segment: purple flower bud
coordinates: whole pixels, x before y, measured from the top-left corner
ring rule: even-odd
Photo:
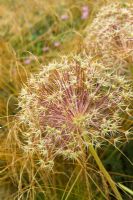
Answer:
[[[48,52],[49,51],[49,47],[43,47],[42,51],[43,49],[43,52]]]
[[[54,42],[54,46],[57,47],[61,46],[60,45],[60,43],[61,42],[58,41]]]
[[[86,12],[84,11],[88,12],[88,10],[89,10],[87,5],[82,7],[82,11],[83,11]]]
[[[26,58],[28,59],[25,59],[24,64],[28,65],[29,64],[31,63],[31,59],[30,58]]]
[[[83,20],[88,18],[89,14],[89,10],[88,6],[83,6],[82,8],[82,12],[81,19],[83,19]]]
[[[61,20],[66,20],[70,17],[66,14],[62,15],[61,16]]]

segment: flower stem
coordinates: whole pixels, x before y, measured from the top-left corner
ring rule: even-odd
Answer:
[[[97,153],[92,144],[89,143],[89,150],[91,154],[94,158],[99,168],[107,180],[109,184],[112,189],[112,190],[116,196],[117,200],[122,200],[121,194],[119,192],[114,182],[109,174],[102,163],[98,155],[97,154]]]

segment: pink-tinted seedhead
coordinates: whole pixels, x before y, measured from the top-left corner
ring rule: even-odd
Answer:
[[[84,133],[92,142],[95,141],[96,143],[103,142],[106,137],[118,135],[118,131],[121,121],[119,117],[119,113],[125,105],[124,102],[127,97],[129,92],[127,88],[128,84],[125,80],[117,75],[117,72],[113,72],[99,64],[89,61],[87,57],[82,58],[77,56],[69,60],[65,59],[60,63],[52,63],[41,71],[40,74],[30,80],[27,88],[22,92],[20,100],[20,105],[22,108],[20,119],[24,121],[24,123],[28,124],[30,133],[28,139],[32,145],[41,148],[46,151],[48,151],[50,156],[54,152],[55,155],[64,153],[69,151],[77,155],[82,152],[83,154],[86,142],[84,139]]]

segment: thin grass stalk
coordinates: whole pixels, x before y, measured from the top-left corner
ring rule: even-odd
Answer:
[[[91,143],[89,145],[89,150],[91,154],[94,158],[99,168],[107,180],[112,190],[116,196],[116,197],[118,200],[122,200],[122,198],[114,182],[109,174],[105,168],[98,155],[95,149]]]

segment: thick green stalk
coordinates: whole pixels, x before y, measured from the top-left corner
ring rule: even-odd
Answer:
[[[105,168],[97,154],[97,153],[92,144],[89,143],[89,150],[91,154],[94,158],[99,168],[105,177],[109,184],[112,189],[112,191],[113,191],[115,195],[118,200],[122,200],[122,198],[114,182],[109,174]]]

